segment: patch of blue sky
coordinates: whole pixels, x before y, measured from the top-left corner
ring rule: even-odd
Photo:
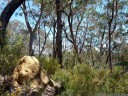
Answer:
[[[19,13],[22,13],[22,10],[19,8],[21,7],[17,8],[15,12],[13,14],[10,19],[10,21],[17,20],[25,24],[25,20],[23,14],[21,15],[19,15]],[[11,0],[0,0],[0,15],[4,9]],[[32,7],[32,0],[29,1],[30,7]],[[17,14],[17,13],[18,13],[18,14]]]
[[[10,20],[10,21],[17,20],[24,23],[25,25],[25,21],[24,16],[17,15],[17,13],[22,12],[20,9],[21,8],[18,8],[11,17]]]
[[[24,23],[25,21],[23,16],[19,16],[17,15],[16,17],[16,13],[20,11],[19,8],[18,8],[12,16],[11,15],[10,21],[17,20],[18,20]],[[4,9],[11,0],[0,0],[0,15]]]
[[[6,1],[5,3],[4,0],[0,0],[0,14],[1,14],[6,5]]]

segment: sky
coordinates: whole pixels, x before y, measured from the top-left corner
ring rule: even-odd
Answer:
[[[16,13],[17,12],[19,12],[19,7],[14,13],[12,16],[10,19],[10,21],[17,20],[18,20],[24,23],[25,21],[23,16],[16,16],[15,12]],[[1,14],[3,10],[6,6],[11,0],[0,0],[0,14]]]
[[[12,16],[10,19],[11,21],[16,20],[18,20],[24,23],[25,23],[25,20],[23,16],[16,16],[15,12],[16,13],[17,12],[19,12],[19,7],[14,13]]]

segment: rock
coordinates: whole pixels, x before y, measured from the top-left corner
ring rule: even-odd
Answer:
[[[4,76],[0,75],[0,84],[5,86],[5,90],[14,94],[17,96],[21,95],[21,94],[25,96],[56,96],[54,95],[58,94],[58,90],[61,89],[61,84],[56,82],[48,77],[44,72],[39,63],[38,59],[37,59],[33,56],[23,56],[25,57],[21,58],[19,63],[15,68],[13,73],[12,76]]]

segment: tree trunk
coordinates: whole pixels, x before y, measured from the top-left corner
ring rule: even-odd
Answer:
[[[112,64],[111,51],[111,24],[110,22],[109,27],[108,37],[109,39],[109,47],[108,52],[109,56],[108,56],[110,68],[111,72],[112,70]]]
[[[61,18],[62,12],[61,7],[60,0],[56,0],[56,8],[57,14],[56,12],[57,16],[57,27],[56,40],[56,57],[58,60],[61,66],[61,69],[63,67],[62,62],[62,22]]]
[[[91,38],[90,47],[90,51],[91,55],[90,53],[92,61],[92,65],[95,66],[95,63],[93,53],[92,42],[93,36],[91,34]]]
[[[34,51],[32,47],[33,45],[35,32],[31,31],[33,32],[30,32],[30,36],[29,47],[29,55],[32,56],[34,55]]]
[[[116,23],[117,16],[117,12],[118,10],[117,9],[118,1],[116,0],[116,3],[115,0],[112,0],[112,6],[111,13],[111,17],[108,22],[109,31],[108,29],[109,32],[108,33],[109,45],[109,49],[108,50],[109,58],[108,56],[110,69],[112,71],[113,68],[112,63],[112,54],[111,41],[112,43],[111,37],[116,28],[117,23],[116,25],[117,21]],[[114,20],[115,17],[115,23],[113,24]],[[113,26],[113,30],[112,31],[112,26]],[[116,6],[116,10],[115,8]],[[116,4],[116,5],[115,6],[115,4]]]
[[[32,47],[33,46],[34,38],[35,34],[37,30],[41,19],[42,14],[43,10],[42,12],[44,6],[42,5],[44,4],[41,4],[40,13],[37,21],[36,22],[35,26],[34,27],[34,28],[31,27],[28,17],[29,16],[26,10],[26,5],[27,4],[23,3],[21,8],[24,14],[25,20],[27,27],[28,30],[30,34],[29,48],[29,54],[30,56],[34,55],[34,51]],[[31,12],[31,14],[32,14],[32,13]]]
[[[55,42],[56,38],[55,40],[56,35],[55,37],[56,32],[55,27],[56,29],[56,22],[54,18],[53,32],[53,58],[56,58],[56,53]]]
[[[66,16],[68,16],[68,17],[69,30],[70,30],[72,40],[71,41],[73,45],[74,50],[74,54],[75,54],[79,63],[81,63],[81,59],[79,55],[78,48],[76,41],[76,39],[77,35],[75,35],[74,36],[73,29],[73,18],[72,5],[71,7],[72,2],[70,5],[70,14]],[[75,33],[77,34],[78,31]],[[78,26],[79,26],[79,25],[78,24]]]
[[[11,17],[15,11],[25,0],[12,0],[4,9],[0,17],[0,21],[2,22],[2,31],[0,35],[1,35],[0,40],[0,45],[3,46],[5,42],[6,28]]]

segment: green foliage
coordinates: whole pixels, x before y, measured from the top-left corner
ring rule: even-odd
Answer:
[[[55,75],[53,75],[53,78],[57,81],[61,82],[64,87],[65,91],[64,89],[64,92],[62,92],[61,96],[86,96],[84,95],[89,96],[93,96],[95,91],[96,91],[95,88],[91,82],[93,77],[94,77],[94,72],[93,68],[90,67],[90,66],[83,64],[79,65],[76,65],[73,69],[67,70],[60,70],[56,71]]]
[[[11,57],[8,58],[8,57],[0,55],[1,60],[0,61],[0,73],[4,75],[8,75],[12,73],[12,71],[17,63],[19,61],[15,59],[14,59]]]
[[[64,88],[64,91],[58,96],[93,96],[97,94],[102,94],[100,93],[109,94],[115,93],[122,94],[126,94],[128,89],[127,87],[128,85],[127,78],[128,80],[128,74],[123,74],[123,77],[121,77],[121,69],[120,67],[116,67],[113,74],[107,69],[96,69],[88,65],[84,64],[80,64],[75,66],[71,69],[67,70],[68,69],[57,70],[53,76],[52,76],[54,80],[61,82]]]
[[[45,69],[47,74],[54,74],[56,70],[58,70],[60,67],[60,65],[57,60],[56,60],[52,58],[39,58],[40,63],[43,68],[44,69]]]
[[[128,66],[128,61],[124,61],[122,62],[116,63],[115,66]]]
[[[15,41],[14,39],[12,43],[11,40],[11,39],[9,35],[7,33],[7,38],[9,39],[6,39],[6,43],[7,42],[3,49],[1,50],[0,51],[0,74],[4,75],[8,75],[12,73],[14,68],[15,68],[16,64],[18,64],[19,59],[23,56],[23,52],[25,51],[20,50],[24,48],[23,44],[22,43],[22,38],[19,36],[15,38]]]
[[[61,96],[93,96],[97,94],[110,94],[114,93],[119,94],[127,94],[128,92],[128,87],[127,89],[128,83],[128,74],[121,74],[122,72],[122,67],[115,67],[113,73],[108,69],[97,69],[89,65],[85,64],[77,64],[71,67],[72,68],[60,69],[60,66],[57,61],[51,58],[42,58],[40,57],[39,59],[40,63],[42,66],[46,71],[48,75],[51,75],[52,79],[56,81],[57,82],[61,82],[61,83],[64,88],[64,89],[61,94],[58,95]],[[18,62],[18,60],[17,56],[14,55],[11,57],[4,55],[4,57],[2,60],[2,61],[4,64],[5,65],[0,67],[5,69],[0,71],[5,73],[6,74],[11,73],[12,70]],[[1,57],[3,56],[1,55],[0,55]]]

